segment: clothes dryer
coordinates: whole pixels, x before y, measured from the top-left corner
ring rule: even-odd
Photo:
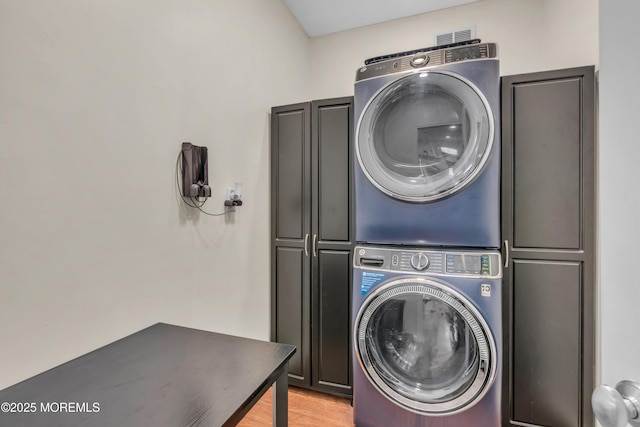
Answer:
[[[499,64],[496,45],[491,43],[477,44],[441,49],[372,62],[356,71],[354,109],[356,121],[355,213],[355,237],[357,242],[442,246],[500,248],[500,177]]]
[[[353,393],[354,421],[357,427],[411,426],[416,427],[453,427],[468,426],[499,427],[501,423],[501,408],[500,404],[502,349],[501,257],[498,251],[427,250],[419,248],[372,246],[359,246],[355,248],[353,300]]]

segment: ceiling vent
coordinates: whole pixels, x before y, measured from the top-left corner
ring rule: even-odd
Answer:
[[[470,27],[462,29],[438,34],[434,34],[434,45],[437,46],[454,43],[466,41],[470,40],[475,38],[475,27]]]

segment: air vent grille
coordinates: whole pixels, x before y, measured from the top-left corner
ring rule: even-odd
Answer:
[[[438,46],[446,44],[450,44],[454,42],[454,33],[448,32],[450,33],[445,33],[437,35],[436,36],[435,45]]]
[[[434,37],[434,45],[439,46],[439,45],[448,44],[471,40],[471,39],[475,38],[475,27],[470,27],[462,29],[443,33],[435,34]]]

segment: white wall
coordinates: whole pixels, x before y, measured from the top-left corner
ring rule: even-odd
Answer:
[[[640,209],[640,192],[637,187],[638,158],[640,158],[640,137],[637,131],[640,91],[640,87],[637,83],[640,58],[629,53],[633,48],[637,18],[640,14],[640,4],[635,0],[600,0],[600,96],[599,169],[600,201],[599,205],[600,247],[600,295],[602,382],[614,386],[618,381],[629,379],[640,381],[640,342],[638,335],[640,295],[640,281],[634,268],[637,264],[636,257],[640,240],[640,227],[637,222]]]
[[[280,0],[109,0],[0,0],[0,289],[0,389],[151,324],[161,321],[265,339],[269,338],[269,107],[308,99],[307,75],[309,40]],[[205,209],[221,213],[226,187],[237,181],[244,182],[244,205],[231,217],[210,217],[184,209],[176,193],[175,161],[183,141],[209,147],[209,175],[214,194]]]
[[[501,65],[501,74],[506,75],[596,64],[598,60],[598,0],[485,0],[479,2],[328,35],[311,39],[311,96],[315,99],[352,94],[355,71],[362,66],[365,59],[379,55],[431,46],[434,34],[472,26],[476,26],[476,36],[484,41],[498,42]]]

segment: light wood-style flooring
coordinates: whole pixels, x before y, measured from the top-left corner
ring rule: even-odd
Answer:
[[[354,427],[352,408],[349,399],[338,397],[290,386],[288,394],[289,426],[294,427]],[[273,392],[270,388],[238,425],[238,427],[263,427],[272,425],[272,402]]]

